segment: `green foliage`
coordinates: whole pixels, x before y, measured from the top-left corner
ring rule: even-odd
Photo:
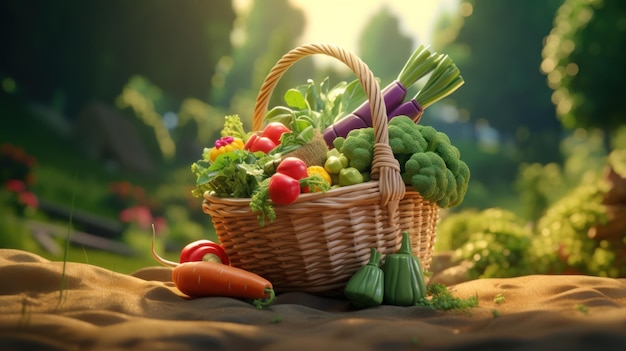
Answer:
[[[520,195],[520,215],[527,220],[534,222],[540,218],[548,207],[562,197],[568,191],[582,182],[587,182],[596,178],[603,168],[606,160],[606,151],[604,147],[604,134],[597,130],[587,131],[579,128],[561,142],[561,151],[565,158],[564,164],[550,163],[543,165],[539,163],[522,164],[519,169],[519,173],[515,183],[516,189]]]
[[[15,208],[9,205],[7,198],[10,194],[4,191],[0,190],[0,248],[17,248],[24,247],[25,239],[29,234],[28,228],[24,225],[23,220],[15,212]]]
[[[359,40],[359,55],[362,60],[367,63],[376,76],[381,78],[381,82],[389,82],[396,78],[399,67],[403,66],[406,60],[411,54],[413,46],[412,38],[406,35],[401,32],[399,19],[391,13],[387,7],[383,7],[376,15],[370,19],[368,24],[360,35]]]
[[[544,272],[561,273],[569,269],[582,273],[614,277],[621,273],[611,266],[614,258],[606,255],[610,249],[608,242],[597,241],[589,237],[588,233],[593,226],[607,222],[606,209],[602,204],[602,199],[607,189],[607,184],[599,179],[595,181],[580,185],[572,190],[565,196],[551,206],[539,221],[536,229],[538,237],[533,246],[537,262]]]
[[[301,10],[295,8],[286,0],[256,0],[251,3],[250,11],[239,19],[246,25],[236,33],[240,35],[241,43],[234,47],[231,54],[223,52],[224,56],[220,60],[216,74],[213,78],[213,88],[211,92],[210,101],[212,105],[227,109],[231,113],[236,113],[246,117],[250,113],[238,110],[242,107],[238,105],[239,99],[244,99],[249,95],[254,98],[262,81],[279,58],[288,51],[296,46],[296,40],[304,32],[304,15]],[[310,77],[309,72],[313,71],[311,61],[300,62],[287,72],[278,84],[275,90],[280,93],[294,86],[293,81],[303,82]],[[278,102],[283,95],[276,94],[271,102]]]
[[[235,16],[230,0],[222,0],[209,2],[190,0],[171,2],[166,0],[144,1],[132,1],[118,0],[81,2],[62,0],[53,2],[26,2],[12,1],[0,3],[0,34],[3,45],[3,54],[0,58],[0,67],[15,80],[21,94],[27,99],[50,104],[72,117],[90,99],[112,101],[129,77],[136,74],[146,76],[168,94],[177,98],[186,97],[205,98],[210,91],[210,81],[219,57],[230,51],[230,36]]]
[[[498,223],[509,223],[517,227],[523,227],[524,223],[514,212],[506,209],[495,207],[479,211],[475,209],[469,209],[446,215],[438,226],[437,235],[437,240],[435,246],[435,250],[455,250],[470,241],[469,236],[473,233],[481,230],[491,222]]]
[[[620,176],[623,178],[626,178],[626,147],[621,149],[617,149],[613,151],[609,154],[607,158],[607,162],[611,165],[612,169]]]
[[[451,293],[445,285],[441,284],[429,284],[427,290],[427,297],[421,298],[417,305],[419,306],[423,306],[438,310],[448,311],[451,310],[466,310],[478,306],[478,298],[476,295],[464,299],[456,297]]]
[[[524,167],[517,182],[526,194],[522,193],[522,200],[533,204],[535,221],[526,223],[528,219],[507,210],[491,209],[479,212],[475,210],[466,210],[445,216],[438,227],[438,237],[435,250],[455,250],[456,260],[465,260],[471,263],[470,275],[474,277],[511,276],[526,274],[550,274],[573,273],[612,277],[626,277],[626,265],[623,258],[626,240],[624,235],[596,235],[599,229],[608,224],[609,217],[607,207],[603,203],[609,185],[602,177],[601,171],[607,163],[617,170],[626,170],[626,149],[614,150],[608,156],[602,156],[601,149],[593,133],[588,133],[586,139],[576,134],[564,141],[564,150],[569,150],[565,168],[555,164],[544,165],[535,164]]]
[[[546,39],[542,54],[543,58],[541,69],[546,74],[549,87],[554,90],[553,100],[559,118],[564,128],[573,129],[579,127],[587,128],[592,127],[610,130],[624,124],[623,112],[626,107],[623,99],[618,97],[626,77],[623,68],[623,58],[626,54],[626,43],[623,39],[626,34],[626,25],[623,19],[626,14],[626,4],[620,1],[586,0],[565,0],[559,8],[554,21],[554,26]]]
[[[438,229],[438,242],[436,249],[455,250],[455,259],[470,261],[470,268],[469,273],[471,278],[508,277],[533,273],[533,260],[528,251],[533,237],[532,232],[514,213],[504,209],[493,208],[478,212],[471,210],[463,211],[445,218]]]
[[[206,191],[212,192],[219,197],[249,198],[255,192],[264,176],[264,164],[256,154],[245,150],[234,150],[231,152],[219,155],[214,162],[208,161],[208,155],[202,159],[192,164],[191,169],[192,173],[196,176],[196,185],[191,194],[196,197],[201,198]]]
[[[287,106],[275,106],[266,113],[264,119],[265,123],[280,122],[293,131],[285,137],[293,139],[291,143],[282,142],[278,152],[289,153],[281,147],[299,147],[311,141],[316,131],[322,131],[352,111],[360,105],[354,103],[365,101],[365,94],[357,79],[350,82],[342,81],[331,87],[330,80],[327,76],[317,85],[313,79],[309,79],[307,83],[288,90],[283,97]]]
[[[556,163],[551,163],[544,165],[537,163],[531,164],[521,164],[518,178],[516,181],[516,187],[520,195],[520,203],[521,207],[520,214],[522,217],[532,221],[538,220],[543,214],[548,207],[566,191],[567,187],[563,180],[563,176],[560,166]]]
[[[454,60],[471,88],[460,89],[449,99],[468,115],[471,121],[486,123],[500,132],[501,139],[505,144],[512,143],[521,150],[515,159],[530,162],[549,162],[558,160],[557,142],[560,129],[550,98],[551,90],[546,86],[545,78],[538,69],[541,63],[542,40],[551,29],[555,12],[562,0],[509,2],[505,1],[463,0],[461,4],[458,18],[448,23],[441,35],[449,38],[437,40],[449,43],[443,48],[436,47],[437,51],[448,53]],[[458,32],[455,37],[450,31],[458,27]],[[497,175],[501,170],[489,169]]]

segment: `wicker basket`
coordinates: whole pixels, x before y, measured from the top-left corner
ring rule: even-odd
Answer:
[[[405,186],[400,176],[400,168],[388,145],[387,115],[379,85],[365,63],[351,53],[339,47],[323,44],[307,44],[291,50],[278,61],[264,81],[257,98],[253,119],[253,131],[261,130],[271,94],[281,76],[292,64],[309,55],[322,54],[338,59],[349,67],[356,75],[364,89],[371,105],[376,142],[372,167],[372,180],[365,183],[334,189],[327,192],[301,194],[297,201],[289,205],[275,206],[276,220],[260,227],[257,214],[249,208],[250,199],[220,198],[205,192],[202,208],[211,218],[218,237],[228,255],[232,265],[257,273],[272,282],[277,292],[298,291],[327,295],[340,293],[348,280],[357,269],[368,262],[371,247],[375,247],[384,255],[391,253],[399,248],[402,230],[410,233],[414,252],[427,270],[430,264],[439,212],[437,205],[424,200],[417,192]]]

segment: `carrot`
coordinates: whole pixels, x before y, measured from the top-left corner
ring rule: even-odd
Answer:
[[[239,268],[214,262],[198,261],[181,263],[173,269],[172,278],[177,288],[182,292],[191,297],[216,296],[224,296],[255,299],[260,298],[270,298],[269,290],[273,290],[270,282],[256,274]]]
[[[155,234],[153,229],[152,254],[157,262],[174,268],[172,272],[172,280],[179,291],[190,297],[199,297],[218,296],[249,299],[255,299],[253,303],[259,309],[272,303],[275,295],[271,282],[256,274],[233,266],[225,265],[221,263],[205,261],[198,261],[178,263],[164,259],[157,254],[154,249]]]

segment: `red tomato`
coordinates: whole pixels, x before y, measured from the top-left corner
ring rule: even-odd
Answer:
[[[292,131],[283,124],[279,122],[271,122],[266,125],[261,135],[262,137],[266,137],[273,141],[276,145],[280,144],[280,139],[283,133],[290,132]]]
[[[296,157],[287,157],[281,161],[276,170],[277,173],[281,173],[289,176],[297,180],[299,180],[308,177],[307,166],[305,162],[300,159]]]
[[[268,153],[278,145],[275,143],[270,139],[266,137],[261,136],[256,140],[252,146],[250,151],[254,152],[259,151],[261,151],[267,154]]]
[[[270,198],[274,204],[280,205],[284,205],[292,203],[297,200],[300,193],[300,186],[299,181],[289,176],[282,173],[276,173],[271,176],[269,184],[269,192]]]
[[[247,141],[244,146],[244,149],[250,151],[251,147],[255,142],[258,139],[259,135],[255,133],[256,134],[252,134]]]
[[[278,145],[272,141],[272,140],[266,137],[260,136],[253,134],[249,139],[244,146],[244,149],[254,152],[261,151],[267,154]]]

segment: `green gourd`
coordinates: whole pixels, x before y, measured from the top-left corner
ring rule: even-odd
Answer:
[[[409,306],[414,305],[426,295],[426,287],[421,264],[418,258],[413,254],[410,239],[408,232],[403,232],[401,247],[396,253],[387,255],[384,263],[382,269],[384,273],[384,300],[385,304],[401,306]]]
[[[382,270],[379,266],[381,255],[375,248],[372,248],[369,261],[366,265],[358,269],[349,280],[344,289],[344,294],[354,307],[363,308],[376,306],[381,304],[383,300],[384,284],[384,275]]]

